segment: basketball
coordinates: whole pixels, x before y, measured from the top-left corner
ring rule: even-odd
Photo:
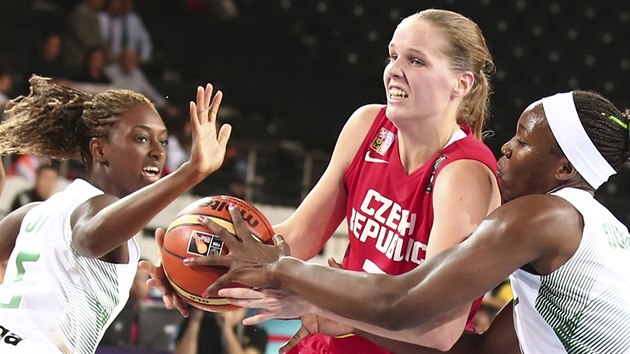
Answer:
[[[169,225],[165,235],[162,253],[162,259],[164,271],[173,288],[192,305],[205,311],[218,312],[233,310],[237,308],[215,293],[208,294],[206,298],[200,296],[210,285],[228,270],[220,267],[187,267],[183,262],[184,258],[214,254],[224,255],[228,253],[227,247],[219,237],[211,233],[198,219],[198,215],[204,215],[223,227],[231,233],[235,233],[228,207],[231,203],[237,206],[246,224],[259,241],[266,242],[271,239],[274,234],[272,226],[262,213],[254,206],[236,197],[220,195],[203,198],[192,203],[180,211]],[[242,285],[233,282],[225,287],[237,287]]]

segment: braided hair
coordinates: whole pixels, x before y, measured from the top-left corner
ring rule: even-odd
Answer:
[[[618,172],[630,158],[630,136],[628,128],[630,124],[630,112],[627,110],[623,112],[616,108],[614,104],[596,92],[577,90],[573,92],[573,99],[582,125],[587,134],[597,149],[608,163]]]
[[[30,92],[28,96],[19,96],[8,103],[5,110],[5,120],[0,126],[0,154],[26,154],[47,156],[57,160],[80,159],[88,166],[91,161],[91,154],[89,148],[90,140],[95,137],[108,137],[111,128],[124,112],[140,104],[146,104],[153,107],[152,103],[143,95],[127,90],[109,90],[95,95],[53,83],[50,78],[33,75],[30,79]]]

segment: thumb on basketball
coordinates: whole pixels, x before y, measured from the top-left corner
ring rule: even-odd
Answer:
[[[284,239],[282,235],[277,234],[272,237],[272,239],[273,245],[279,247],[283,255],[290,255],[290,248],[288,244]]]

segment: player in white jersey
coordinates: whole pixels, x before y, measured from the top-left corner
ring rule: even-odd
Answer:
[[[232,127],[225,125],[217,133],[216,116],[222,97],[221,91],[213,95],[212,85],[197,88],[196,103],[190,101],[190,117],[193,128],[193,143],[190,160],[165,178],[160,179],[165,160],[167,133],[165,125],[151,102],[142,95],[126,90],[113,90],[94,95],[54,84],[48,79],[35,76],[30,79],[31,93],[10,102],[5,113],[6,120],[0,125],[0,153],[38,154],[57,159],[82,159],[87,169],[87,179],[76,179],[63,191],[40,203],[28,204],[5,217],[0,223],[0,272],[5,277],[0,287],[0,353],[93,353],[105,330],[126,303],[139,258],[139,250],[133,238],[163,208],[221,166]]]
[[[237,209],[231,214],[242,237],[238,239],[207,219],[208,227],[222,236],[230,250],[230,255],[198,258],[190,264],[230,266],[230,271],[207,291],[213,291],[226,282],[236,281],[260,288],[279,288],[293,294],[293,301],[288,308],[275,310],[274,317],[285,317],[285,312],[296,314],[299,307],[312,313],[303,319],[303,326],[288,345],[294,345],[307,335],[318,332],[334,335],[345,334],[350,331],[372,339],[396,353],[429,353],[434,351],[406,343],[384,340],[372,335],[384,328],[391,331],[405,331],[411,328],[449,320],[453,310],[490,290],[511,274],[515,300],[501,311],[489,330],[482,335],[463,335],[450,351],[461,353],[630,353],[630,236],[626,227],[593,197],[595,190],[626,163],[630,154],[628,113],[622,113],[609,101],[594,92],[576,91],[545,98],[530,105],[520,117],[515,136],[503,146],[498,168],[502,181],[504,204],[488,216],[466,241],[441,253],[410,272],[396,276],[358,273],[309,264],[286,255],[286,244],[276,236],[278,247],[247,241]],[[257,308],[259,300],[251,289],[226,289],[219,292],[221,296],[233,294],[238,298],[252,298],[234,303]],[[351,292],[344,284],[352,284]],[[306,302],[295,301],[297,296]]]

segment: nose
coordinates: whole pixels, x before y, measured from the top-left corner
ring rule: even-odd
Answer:
[[[503,156],[507,157],[508,159],[511,155],[512,149],[511,151],[510,144],[512,140],[512,139],[502,145],[501,149],[500,149]]]
[[[401,67],[400,61],[398,58],[393,60],[388,63],[385,69],[385,75],[389,77],[399,77],[403,76],[402,68]]]
[[[159,159],[165,156],[166,152],[166,148],[159,139],[154,139],[152,142],[151,146],[150,155],[155,158]]]

